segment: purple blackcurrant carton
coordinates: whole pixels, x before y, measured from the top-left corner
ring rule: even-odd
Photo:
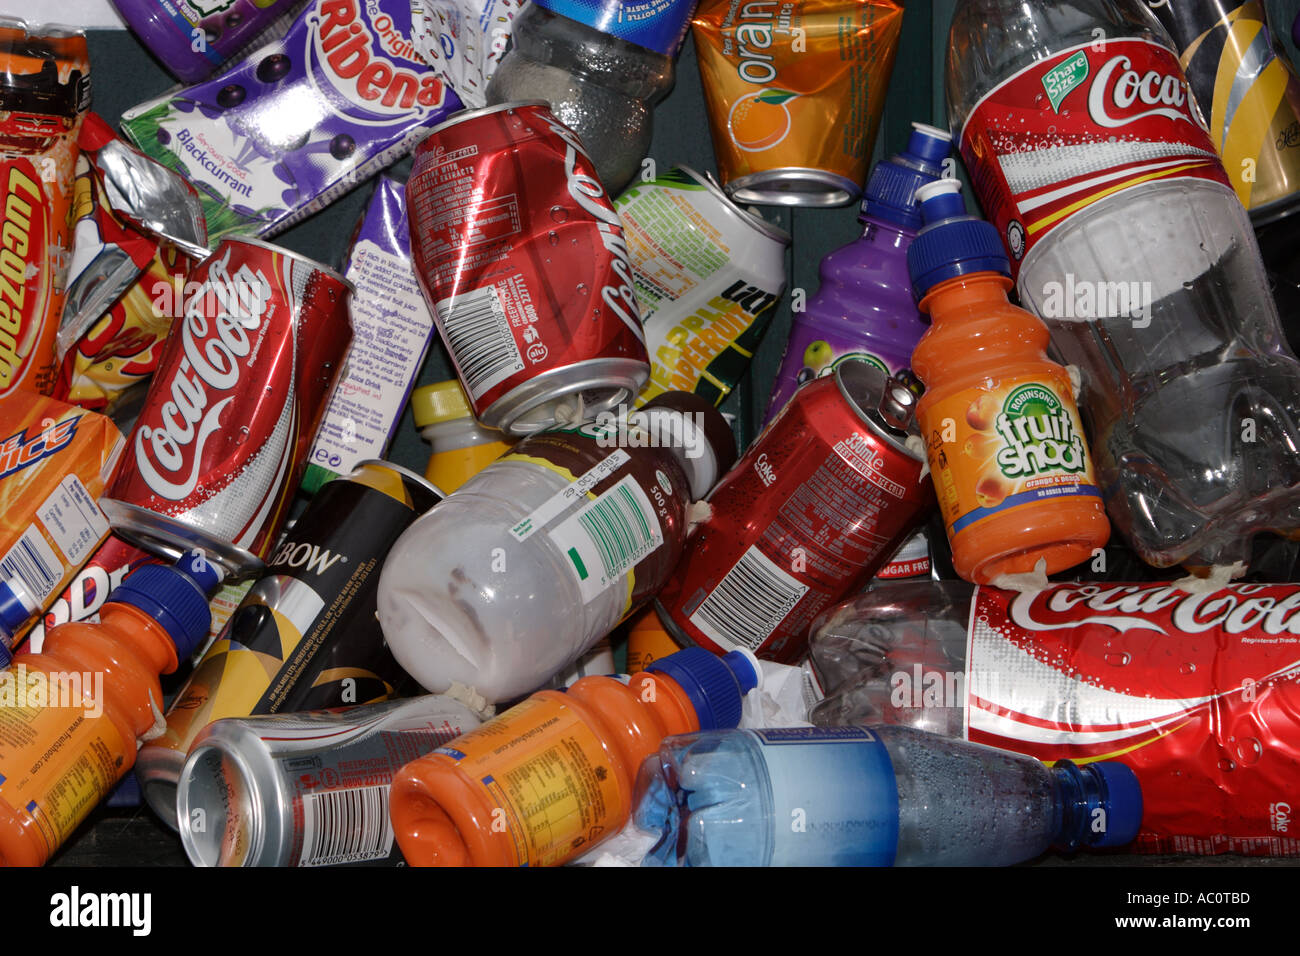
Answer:
[[[345,372],[335,388],[312,447],[300,491],[312,495],[327,481],[350,472],[364,460],[384,458],[436,333],[434,321],[413,270],[404,182],[380,175],[368,205],[357,226],[344,274],[356,289],[349,303],[354,335]]]
[[[433,126],[462,107],[459,100],[419,58],[411,42],[410,0],[315,0],[305,8],[283,38],[258,49],[247,60],[211,80],[173,92],[129,110],[123,117],[123,131],[144,153],[186,176],[201,193],[211,243],[229,235],[270,237],[314,213],[407,152]]]

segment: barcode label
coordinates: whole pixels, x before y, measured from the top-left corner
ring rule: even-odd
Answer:
[[[472,397],[476,401],[491,388],[523,369],[524,364],[495,286],[488,286],[439,301],[437,307],[446,344]]]
[[[303,867],[336,865],[363,862],[386,858],[391,853],[394,838],[388,811],[389,785],[382,784],[373,786],[303,794],[302,799],[304,832],[302,853],[298,865]]]
[[[725,647],[756,649],[769,637],[807,592],[809,588],[784,571],[753,545],[746,552],[691,616],[690,621],[704,634]]]
[[[43,606],[62,579],[65,569],[59,558],[44,537],[32,524],[0,562],[0,580],[18,579],[35,601]]]
[[[628,475],[551,531],[549,535],[566,558],[577,579],[584,603],[589,603],[617,581],[629,570],[663,543],[662,531],[657,516],[646,495],[632,476]]]

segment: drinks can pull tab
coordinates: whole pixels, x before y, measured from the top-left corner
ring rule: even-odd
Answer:
[[[887,425],[900,431],[907,431],[914,421],[917,405],[917,395],[898,379],[894,378],[888,381],[884,389],[877,411]]]

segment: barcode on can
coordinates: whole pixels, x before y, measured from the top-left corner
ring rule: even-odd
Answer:
[[[592,601],[664,542],[662,532],[655,510],[646,495],[632,476],[627,475],[549,533],[552,540],[567,558],[577,579],[584,603]]]
[[[303,794],[303,849],[298,865],[304,867],[337,865],[370,861],[388,857],[392,849],[394,838],[388,811],[389,785],[380,785]]]
[[[689,619],[701,632],[722,646],[756,650],[776,629],[810,588],[788,574],[752,545],[707,597]]]
[[[444,338],[467,389],[475,401],[496,385],[525,368],[497,290],[493,285],[444,299],[436,304]]]
[[[0,562],[0,580],[18,580],[34,600],[43,606],[45,601],[53,592],[62,579],[64,572],[64,565],[46,540],[33,525],[27,529]]]

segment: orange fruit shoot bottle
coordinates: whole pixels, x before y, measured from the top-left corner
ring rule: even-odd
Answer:
[[[42,866],[135,763],[139,739],[161,723],[163,698],[158,675],[173,671],[207,635],[210,624],[208,595],[222,579],[218,568],[194,553],[175,566],[146,565],[133,572],[110,595],[100,611],[100,623],[66,623],[48,631],[40,654],[18,654],[9,669],[0,673],[0,865]]]
[[[988,584],[1001,575],[1032,572],[1041,559],[1050,575],[1086,560],[1107,543],[1110,530],[1067,370],[1046,358],[1051,333],[1040,319],[1009,302],[1010,266],[995,227],[966,213],[960,182],[948,179],[930,184],[916,191],[925,225],[908,251],[908,263],[916,296],[933,323],[914,351],[911,366],[927,388],[918,405],[918,415],[957,573],[976,584]]]
[[[757,659],[737,650],[720,658],[694,646],[653,662],[648,669],[625,680],[602,676],[583,677],[565,691],[540,691],[494,719],[403,767],[392,781],[389,807],[395,838],[408,864],[416,866],[556,866],[578,857],[623,828],[630,818],[637,772],[667,736],[739,725],[743,697],[759,683]]]

